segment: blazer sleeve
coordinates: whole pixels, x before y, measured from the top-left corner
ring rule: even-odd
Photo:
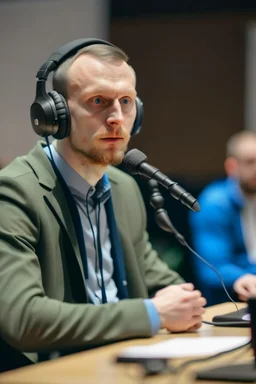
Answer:
[[[117,303],[110,303],[102,305],[80,304],[66,303],[46,296],[43,287],[40,265],[36,252],[37,247],[40,237],[40,219],[37,212],[36,201],[28,192],[29,188],[20,183],[18,179],[12,179],[3,175],[0,180],[0,331],[1,337],[11,345],[24,352],[33,352],[54,350],[64,348],[80,348],[98,345],[123,339],[138,337],[151,337],[151,328],[144,303],[142,299],[123,300]]]

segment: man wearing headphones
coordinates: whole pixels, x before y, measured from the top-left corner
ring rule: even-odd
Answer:
[[[142,121],[142,104],[136,94],[136,82],[134,70],[127,64],[127,56],[122,50],[105,41],[94,39],[80,39],[60,47],[39,70],[35,100],[31,107],[31,119],[34,130],[41,136],[46,137],[47,145],[41,141],[25,156],[16,159],[0,173],[0,329],[2,340],[12,348],[26,353],[35,362],[42,352],[77,350],[128,338],[153,336],[161,327],[171,331],[195,330],[200,327],[206,301],[194,287],[160,261],[148,240],[144,204],[135,180],[112,166],[121,163],[131,135],[139,132]],[[54,72],[53,83],[54,91],[46,92],[46,82],[50,72]],[[51,134],[55,139],[51,145],[47,139]]]

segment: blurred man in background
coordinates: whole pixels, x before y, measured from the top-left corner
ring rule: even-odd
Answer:
[[[256,294],[256,133],[252,131],[242,131],[235,134],[228,140],[224,165],[227,176],[225,180],[213,182],[204,189],[198,198],[202,210],[198,213],[190,213],[190,220],[193,244],[196,251],[219,271],[229,292],[234,298],[246,301],[252,295]],[[195,271],[198,282],[209,305],[219,303],[228,300],[217,274],[197,258],[193,256],[196,266]]]

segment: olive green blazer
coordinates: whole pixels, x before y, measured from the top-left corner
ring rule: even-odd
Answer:
[[[39,142],[29,154],[18,158],[0,172],[0,335],[7,343],[24,352],[34,352],[56,350],[63,348],[80,348],[98,345],[123,339],[138,337],[147,337],[151,335],[151,329],[143,299],[151,295],[158,289],[170,284],[177,284],[183,281],[177,273],[169,270],[152,249],[146,230],[146,216],[143,201],[136,182],[123,172],[113,167],[108,167],[108,176],[111,183],[114,211],[123,249],[129,296],[131,299],[100,305],[93,305],[88,302],[85,279],[75,229],[69,208],[62,189],[48,158],[42,148],[43,144]],[[74,300],[80,295],[82,300]]]

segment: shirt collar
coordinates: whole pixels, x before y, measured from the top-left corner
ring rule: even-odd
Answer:
[[[95,186],[92,186],[73,169],[61,156],[56,150],[52,143],[50,148],[54,162],[65,182],[69,188],[72,194],[82,200],[86,201],[86,198],[88,194],[90,204],[94,206],[98,200],[101,203],[105,203],[110,196],[110,191],[111,187],[110,183],[106,174],[105,173]],[[50,160],[52,160],[48,146],[44,146],[44,150]]]

